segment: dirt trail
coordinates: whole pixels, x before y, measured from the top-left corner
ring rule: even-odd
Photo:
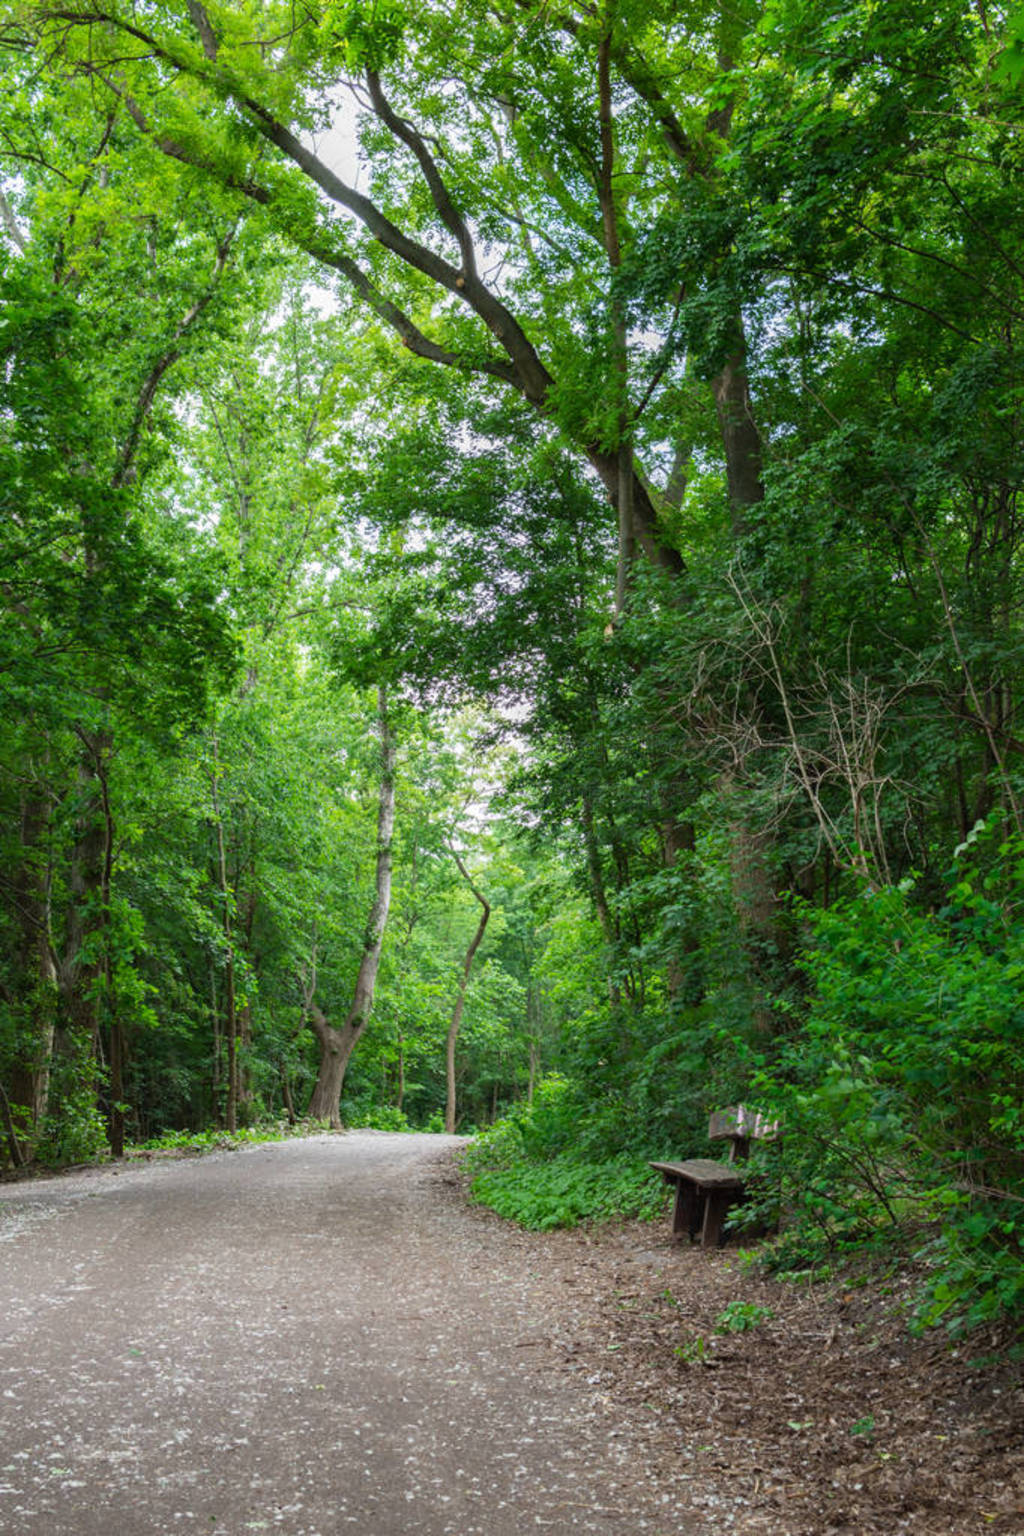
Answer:
[[[423,1536],[519,1536],[526,1530],[669,1534],[728,1528],[694,1523],[683,1501],[640,1456],[601,1382],[572,1367],[564,1263],[557,1249],[468,1212],[441,1182],[452,1143],[447,1138],[350,1133],[177,1161],[0,1187],[0,1528],[6,1536],[130,1536],[270,1531],[295,1536],[416,1532]]]

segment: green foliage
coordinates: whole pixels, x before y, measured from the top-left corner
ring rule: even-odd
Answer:
[[[1019,1111],[1024,1085],[1019,1044],[1022,1024],[1018,979],[1024,964],[1024,910],[1020,904],[1021,839],[999,838],[992,827],[962,847],[941,908],[924,912],[915,904],[912,884],[878,889],[808,917],[812,936],[803,961],[812,990],[809,1015],[800,1032],[784,1042],[778,1068],[761,1076],[760,1088],[785,1121],[785,1140],[771,1159],[771,1175],[791,1227],[775,1244],[773,1262],[792,1269],[817,1252],[847,1249],[868,1239],[891,1241],[938,1226],[922,1253],[931,1275],[917,1308],[918,1321],[961,1329],[1002,1316],[1024,1321],[1024,1271],[1019,1254],[1024,1183],[1024,1130]]]
[[[105,1120],[97,1102],[97,1069],[86,1042],[69,1042],[54,1058],[51,1069],[50,1106],[39,1130],[39,1138],[35,1148],[35,1157],[44,1165],[57,1166],[94,1161],[107,1150],[107,1133]]]
[[[673,1348],[673,1352],[676,1357],[688,1364],[703,1364],[707,1362],[711,1352],[711,1347],[708,1342],[703,1336],[698,1335]]]
[[[319,25],[319,35],[324,46],[339,53],[347,67],[355,71],[367,69],[379,72],[383,67],[396,63],[401,56],[408,19],[405,6],[398,0],[329,0]]]
[[[755,1303],[736,1300],[727,1305],[715,1320],[715,1332],[719,1334],[730,1334],[750,1331],[771,1320],[774,1314],[771,1309]]]
[[[160,1135],[132,1145],[127,1149],[129,1154],[157,1151],[203,1152],[222,1150],[234,1150],[243,1145],[279,1141],[307,1134],[317,1134],[322,1128],[311,1122],[305,1122],[293,1128],[279,1121],[241,1127],[230,1133],[216,1127],[198,1132],[182,1130],[165,1132]]]
[[[345,1127],[352,1129],[374,1129],[393,1132],[408,1131],[412,1129],[405,1114],[393,1105],[374,1103],[359,1103],[343,1099],[341,1107],[342,1122]]]
[[[653,1177],[644,1152],[619,1150],[613,1142],[599,1147],[593,1111],[585,1093],[562,1074],[551,1074],[538,1084],[532,1104],[521,1104],[475,1139],[465,1154],[464,1163],[470,1173],[473,1198],[521,1224],[542,1230],[619,1216],[652,1218],[664,1208],[662,1183]],[[583,1135],[578,1114],[588,1115],[587,1133]]]
[[[996,61],[995,66],[996,77],[1016,89],[1020,89],[1024,76],[1024,8],[1017,6],[1010,9],[1007,17],[1003,50]]]
[[[652,1189],[651,1171],[644,1159],[624,1157],[589,1163],[566,1153],[542,1163],[523,1160],[504,1167],[488,1167],[474,1174],[471,1185],[472,1198],[521,1225],[538,1230],[577,1226],[581,1222],[626,1217],[652,1218],[663,1209],[663,1193]],[[469,1159],[470,1169],[477,1165],[475,1155]]]
[[[225,1027],[238,1029],[239,1121],[303,1107],[317,1066],[308,991],[330,1021],[345,1017],[374,873],[372,688],[386,677],[401,717],[394,923],[382,959],[375,1016],[346,1081],[349,1123],[438,1125],[452,989],[474,919],[444,848],[470,845],[496,909],[469,992],[457,1068],[465,1124],[499,1120],[472,1151],[478,1196],[538,1226],[661,1205],[646,1159],[703,1152],[708,1111],[743,1098],[782,1116],[786,1134],[751,1159],[745,1222],[782,1225],[773,1262],[809,1274],[868,1244],[904,1243],[931,1275],[916,1317],[956,1327],[1021,1315],[1022,1081],[1022,635],[1021,8],[778,0],[757,9],[626,3],[593,17],[398,0],[331,0],[309,12],[214,6],[207,37],[181,5],[66,17],[19,5],[0,44],[9,87],[0,111],[0,866],[0,1072],[16,1086],[20,1125],[51,1159],[91,1154],[114,1091],[87,1052],[125,1055],[120,1097],[136,1135],[210,1127],[227,1111]],[[308,175],[310,146],[334,126],[339,80],[359,75],[360,191]],[[636,464],[632,552],[592,475],[617,499],[627,445]],[[594,83],[609,26],[614,163],[606,166]],[[481,310],[460,243],[473,237],[490,297]],[[354,285],[318,313],[325,273]]]

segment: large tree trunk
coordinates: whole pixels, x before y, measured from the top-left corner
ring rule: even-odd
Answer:
[[[732,515],[733,533],[739,535],[746,531],[746,511],[763,500],[764,492],[762,476],[762,439],[754,416],[745,361],[745,344],[741,320],[736,320],[737,341],[734,349],[712,381],[712,385],[727,474],[727,487]]]
[[[456,1046],[464,1009],[465,998],[473,962],[485,933],[491,910],[489,904],[474,883],[458,853],[451,848],[452,855],[460,872],[482,909],[478,925],[466,953],[446,1042],[446,1077],[447,1089],[445,1119],[446,1134],[454,1135],[457,1116],[457,1097],[455,1063]]]
[[[309,1117],[330,1121],[332,1128],[341,1129],[340,1099],[348,1062],[354,1048],[369,1022],[390,904],[392,877],[392,850],[394,827],[396,749],[392,732],[385,684],[378,687],[378,725],[381,747],[381,768],[377,822],[376,887],[352,1000],[346,1019],[340,1028],[332,1027],[313,999],[316,972],[312,969],[306,1002],[307,1019],[321,1046],[321,1055],[317,1078],[308,1109]]]
[[[359,1033],[346,1026],[339,1029],[331,1026],[314,1001],[309,1008],[309,1022],[320,1044],[321,1051],[318,1073],[307,1111],[310,1118],[329,1122],[333,1129],[341,1129],[340,1099],[349,1060],[359,1037]]]

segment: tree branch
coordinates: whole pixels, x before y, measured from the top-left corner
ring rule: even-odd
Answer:
[[[436,210],[445,225],[454,236],[459,245],[466,279],[475,278],[477,274],[475,251],[467,223],[458,210],[439,170],[422,137],[409,121],[396,113],[385,98],[378,73],[367,69],[366,80],[374,112],[394,136],[398,138],[410,148],[418,161]]]
[[[219,44],[205,7],[196,0],[187,0],[188,13],[199,36],[204,52],[209,60],[216,61],[218,53]]]
[[[266,107],[251,97],[208,54],[209,71],[198,68],[137,26],[98,9],[91,16],[73,12],[50,12],[52,17],[79,23],[105,21],[145,44],[155,56],[181,74],[191,74],[222,97],[235,101],[251,120],[258,133],[281,152],[332,201],[349,210],[384,247],[439,286],[464,300],[489,328],[518,371],[518,388],[533,403],[542,407],[553,380],[513,313],[477,278],[469,242],[470,267],[462,271],[396,226],[368,197],[348,185]],[[458,214],[425,144],[410,125],[397,118],[383,96],[378,84],[379,102],[394,124],[393,131],[423,157],[420,163],[439,214],[450,219],[469,243],[468,229]],[[204,10],[191,0],[190,11],[195,8],[194,24],[215,49],[216,42]],[[194,158],[183,153],[181,144],[171,141],[165,151],[192,164]]]
[[[524,393],[519,373],[513,363],[494,357],[473,360],[471,365],[457,353],[443,347],[426,336],[402,310],[378,290],[369,277],[354,260],[340,253],[323,252],[319,258],[342,273],[365,301],[399,336],[403,344],[414,354],[442,365],[486,373],[503,381]]]
[[[172,343],[152,366],[144,381],[137,399],[131,427],[125,441],[113,479],[114,488],[121,487],[134,478],[134,464],[143,428],[151,410],[162,379],[182,354],[182,348],[177,345],[212,299],[224,270],[237,228],[236,223],[217,247],[217,257],[211,279],[204,292],[197,297],[179,322],[172,336]]]
[[[316,260],[340,272],[352,285],[363,299],[399,336],[405,346],[414,354],[441,365],[486,373],[524,392],[520,375],[514,364],[497,357],[474,358],[471,363],[459,354],[443,347],[426,336],[404,311],[383,295],[354,259],[334,247],[314,229],[311,235],[302,236],[293,232],[293,236]],[[235,191],[272,212],[277,201],[273,191],[251,178],[241,179],[226,173],[216,163],[170,136],[158,134],[136,101],[109,78],[100,76],[106,85],[120,97],[137,127],[167,156],[210,175],[229,190]]]

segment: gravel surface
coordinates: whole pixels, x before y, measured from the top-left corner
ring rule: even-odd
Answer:
[[[273,1531],[295,1536],[332,1536],[354,1527],[369,1536],[411,1531],[430,1536],[519,1536],[524,1531],[678,1534],[719,1529],[691,1519],[685,1484],[643,1461],[600,1372],[574,1359],[572,1280],[580,1250],[517,1232],[464,1207],[449,1171],[453,1138],[354,1132],[112,1170],[108,1168],[0,1187],[0,1528],[5,1536],[138,1536],[144,1533]]]
[[[361,1536],[517,1536],[536,1531],[634,1536],[1024,1536],[1024,1391],[1020,1368],[996,1336],[951,1350],[940,1335],[911,1339],[904,1322],[911,1277],[903,1268],[812,1288],[781,1285],[746,1271],[736,1252],[672,1246],[666,1221],[545,1234],[525,1233],[466,1203],[451,1138],[359,1132],[0,1185],[0,1534],[9,1536],[136,1536],[263,1531],[326,1536],[357,1527]],[[752,1326],[734,1333],[722,1323],[739,1308]]]

